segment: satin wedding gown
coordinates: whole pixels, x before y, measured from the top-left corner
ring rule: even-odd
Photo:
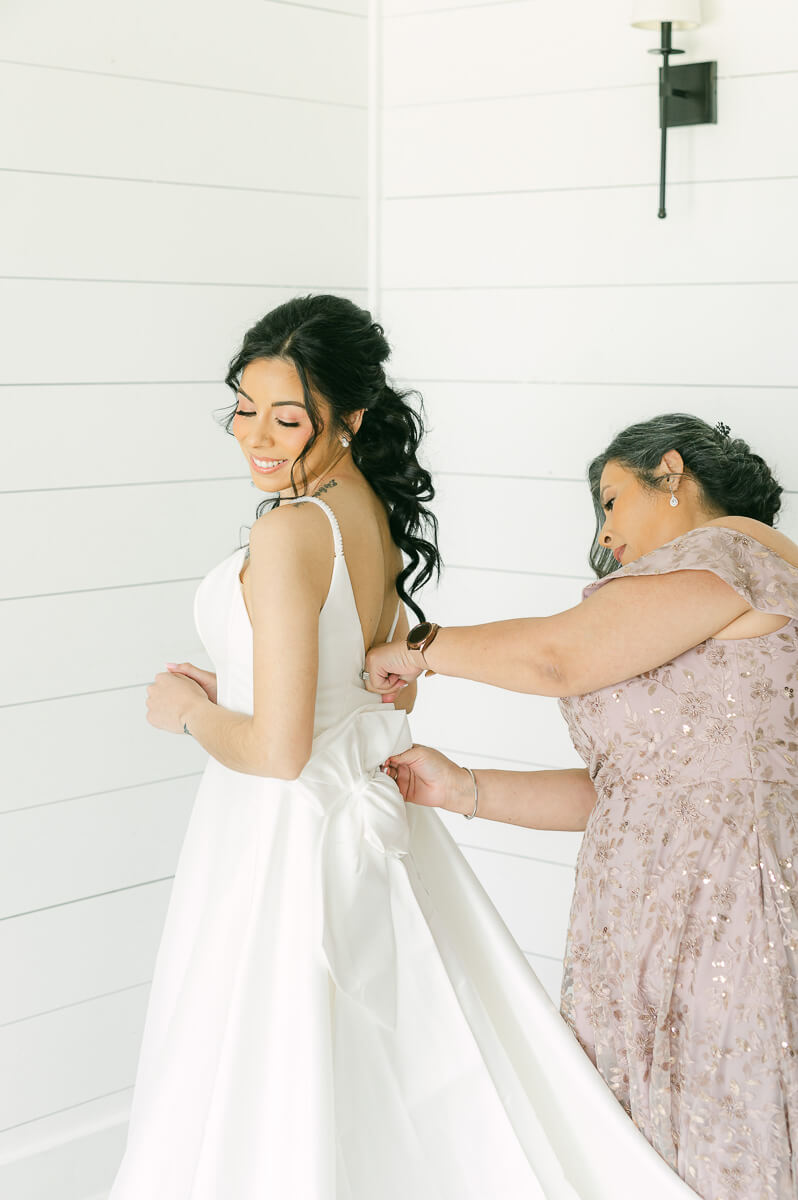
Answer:
[[[209,758],[200,782],[175,874],[151,987],[125,1154],[108,1200],[486,1200],[687,1200],[695,1195],[663,1161],[625,1114],[555,1007],[435,811],[404,803],[395,782],[378,769],[384,758],[413,744],[406,714],[366,692],[361,679],[365,648],[341,538],[333,511],[318,498],[299,498],[319,505],[331,520],[335,557],[329,592],[320,614],[318,683],[312,756],[295,782],[238,773]],[[218,703],[235,711],[252,712],[252,631],[241,589],[242,546],[211,570],[196,589],[194,610],[197,629],[218,674]]]

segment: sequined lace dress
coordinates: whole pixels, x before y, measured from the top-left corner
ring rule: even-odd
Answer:
[[[798,1195],[798,792],[798,569],[753,538],[725,527],[702,525],[585,588],[583,595],[625,576],[708,569],[721,577],[759,611],[791,617],[785,626],[767,635],[739,640],[708,640],[670,662],[617,685],[559,701],[574,744],[588,767],[598,795],[578,857],[561,998],[561,1014],[635,1123],[666,1161],[704,1200],[783,1200]]]

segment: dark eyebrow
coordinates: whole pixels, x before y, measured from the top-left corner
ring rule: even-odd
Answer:
[[[289,406],[298,407],[305,409],[305,405],[298,402],[286,401],[282,401],[280,402],[274,402],[271,407]],[[239,386],[236,387],[236,392],[244,397],[255,405],[255,401]]]

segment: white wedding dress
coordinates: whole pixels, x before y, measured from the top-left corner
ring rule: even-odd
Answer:
[[[209,757],[186,831],[156,962],[132,1106],[127,1148],[108,1200],[557,1200],[685,1200],[696,1195],[663,1161],[631,1122],[566,1025],[435,811],[404,803],[395,782],[378,769],[381,761],[413,743],[406,715],[363,689],[364,643],[337,522],[330,508],[317,498],[302,497],[328,513],[335,543],[334,569],[319,623],[319,668],[312,757],[295,782],[237,773]],[[252,712],[252,631],[238,578],[246,548],[240,548],[212,569],[197,587],[194,611],[198,631],[218,674],[218,703],[235,711]]]

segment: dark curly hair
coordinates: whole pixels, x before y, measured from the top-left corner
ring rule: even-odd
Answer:
[[[609,461],[616,461],[625,468],[634,472],[641,484],[652,490],[668,490],[664,480],[654,474],[667,450],[678,450],[684,462],[684,473],[692,477],[698,486],[704,508],[718,514],[750,517],[772,526],[780,509],[782,488],[775,479],[768,464],[740,438],[730,438],[728,428],[720,422],[713,428],[699,418],[685,413],[667,413],[628,427],[616,435],[606,449],[588,465],[588,479],[598,523],[589,555],[589,563],[597,576],[602,577],[619,568],[610,550],[600,545],[598,540],[604,517],[599,490],[602,471]]]
[[[334,433],[343,432],[350,439],[352,458],[386,508],[392,539],[407,558],[396,580],[397,593],[422,622],[425,614],[411,596],[434,576],[439,579],[442,562],[437,543],[437,518],[425,505],[435,494],[430,474],[420,464],[416,455],[424,430],[422,419],[406,400],[416,395],[423,413],[423,401],[418,391],[397,391],[387,382],[383,366],[391,351],[382,326],[373,320],[369,312],[345,298],[328,294],[298,296],[271,310],[246,332],[241,347],[230,363],[225,382],[236,393],[244,367],[256,359],[278,358],[292,362],[298,374],[313,432],[290,472],[295,496],[300,494],[293,473],[298,467],[303,490],[308,486],[304,460],[324,427],[311,388],[315,387],[330,406]],[[361,409],[366,410],[356,436],[347,420],[347,415]],[[279,498],[267,497],[258,507],[256,515],[279,504]],[[230,434],[235,408],[222,421]]]

